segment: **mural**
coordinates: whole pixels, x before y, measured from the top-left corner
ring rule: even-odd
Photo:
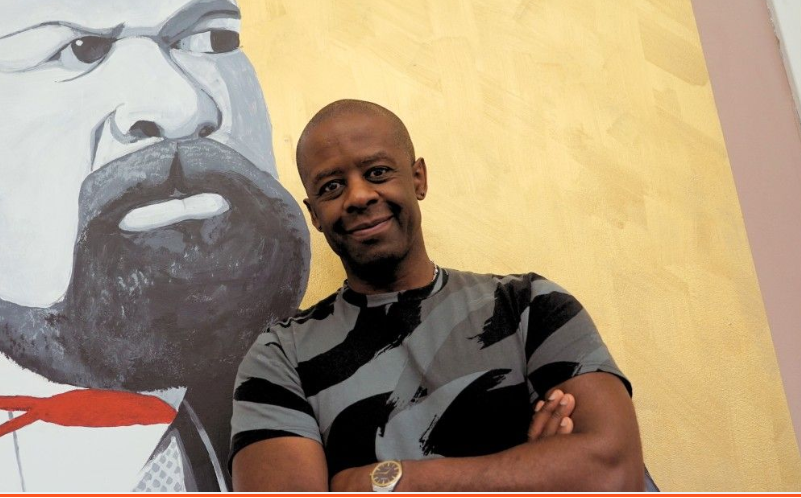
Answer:
[[[277,180],[268,115],[254,70],[239,48],[240,13],[236,5],[226,0],[152,0],[117,2],[43,0],[35,6],[21,0],[0,0],[0,186],[0,411],[0,491],[136,490],[140,491],[225,490],[231,389],[238,362],[263,324],[295,311],[307,284],[309,262],[308,233],[299,207]]]

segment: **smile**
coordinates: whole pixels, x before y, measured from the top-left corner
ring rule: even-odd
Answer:
[[[173,199],[137,208],[129,211],[118,225],[123,231],[138,232],[146,231],[171,225],[186,220],[200,220],[210,218],[221,214],[229,210],[230,206],[226,199],[216,193],[203,193],[180,199]]]
[[[363,239],[371,237],[380,233],[389,227],[392,220],[392,216],[388,216],[376,220],[359,224],[355,228],[348,231],[348,234],[352,237],[359,239]]]

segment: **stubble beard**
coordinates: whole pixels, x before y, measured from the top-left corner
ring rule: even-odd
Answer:
[[[406,259],[410,251],[408,247],[406,250],[380,252],[363,257],[351,257],[349,256],[341,257],[348,274],[352,274],[361,280],[369,283],[377,287],[384,287],[388,286],[397,280],[399,274],[403,263]]]
[[[387,288],[397,281],[404,269],[404,265],[411,261],[415,247],[420,244],[421,232],[420,228],[410,233],[405,231],[398,220],[401,209],[392,204],[393,222],[399,224],[399,230],[403,236],[397,243],[385,248],[375,247],[383,241],[370,240],[359,243],[356,248],[352,248],[345,242],[334,249],[342,261],[348,275],[354,276],[378,288]],[[382,243],[391,243],[391,241],[386,241]]]

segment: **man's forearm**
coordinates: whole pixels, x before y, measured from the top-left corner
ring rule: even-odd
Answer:
[[[578,380],[572,380],[563,384],[562,389],[574,393],[578,402],[574,417],[576,429],[573,434],[560,435],[525,443],[496,454],[474,457],[405,461],[403,474],[396,491],[577,491],[581,490],[602,491],[642,491],[644,474],[639,436],[633,406],[620,381],[607,374],[589,374]],[[340,472],[331,482],[332,491],[366,491],[370,490],[369,475],[372,465]],[[469,439],[471,434],[465,433],[464,437]]]
[[[607,449],[595,447],[599,444],[590,436],[581,433],[554,437],[535,442],[528,442],[496,454],[474,457],[403,461],[403,476],[395,491],[628,491],[643,491],[643,468],[638,450],[635,457],[624,455],[614,458]],[[369,474],[372,466],[346,470],[341,477],[348,481],[332,481],[332,490],[370,491]]]
[[[580,434],[553,437],[542,441],[525,443],[500,453],[478,457],[460,458],[447,458],[404,462],[404,477],[399,484],[398,491],[545,491],[549,490],[570,491],[642,491],[643,466],[625,458],[610,458],[609,453],[601,448],[593,448],[592,437]]]

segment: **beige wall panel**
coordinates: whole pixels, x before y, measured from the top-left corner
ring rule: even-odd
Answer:
[[[440,265],[496,273],[535,271],[559,282],[579,297],[595,319],[612,352],[633,383],[647,464],[663,490],[801,490],[801,465],[693,15],[690,0],[544,0],[540,1],[374,0],[349,1],[243,0],[243,47],[256,66],[272,116],[276,156],[283,183],[299,200],[305,196],[295,172],[294,147],[305,122],[325,103],[347,97],[372,100],[393,109],[408,124],[418,152],[429,164],[430,195],[422,205],[428,252]],[[305,306],[327,295],[340,285],[345,273],[321,236],[314,233],[311,278]]]

